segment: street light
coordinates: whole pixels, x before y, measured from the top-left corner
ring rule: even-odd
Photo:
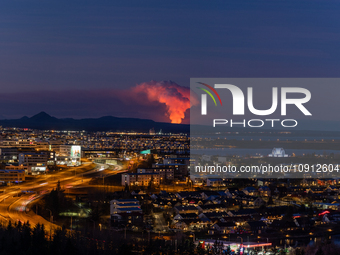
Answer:
[[[236,238],[240,238],[241,239],[240,250],[242,253],[243,251],[243,238],[239,236]],[[242,252],[241,250],[242,248]]]

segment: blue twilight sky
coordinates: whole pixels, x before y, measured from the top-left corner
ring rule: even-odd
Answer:
[[[6,105],[1,105],[0,115],[7,118],[29,116],[43,110],[57,117],[97,117],[105,115],[153,118],[150,114],[136,113],[130,101],[130,111],[125,111],[119,99],[95,110],[82,111],[81,103],[89,97],[74,96],[74,102],[70,104],[64,100],[62,105],[58,104],[58,98],[49,102],[39,102],[39,98],[53,96],[54,91],[60,98],[64,92],[77,95],[77,91],[117,90],[128,89],[142,82],[171,80],[182,86],[189,86],[191,77],[338,77],[340,68],[340,2],[331,0],[323,1],[312,0],[300,1],[245,1],[237,0],[225,1],[113,1],[93,1],[1,0],[0,7],[0,101],[6,98]],[[26,100],[24,105],[18,97],[32,97],[32,102]],[[94,102],[100,104],[100,94]]]

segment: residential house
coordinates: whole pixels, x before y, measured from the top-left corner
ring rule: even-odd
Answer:
[[[180,205],[182,206],[176,206],[175,205],[174,210],[177,214],[190,213],[194,213],[198,215],[202,210],[199,206],[186,206]]]
[[[209,230],[208,233],[212,235],[215,234],[225,234],[234,233],[236,229],[236,224],[232,222],[219,222],[214,224],[213,224]]]
[[[248,221],[247,224],[250,230],[253,234],[263,234],[267,228],[267,224],[262,221]]]
[[[244,193],[245,194],[251,196],[258,196],[259,194],[258,190],[256,188],[252,187],[247,187],[242,190]]]
[[[140,207],[139,201],[135,199],[119,199],[117,200],[111,200],[110,203],[110,213],[111,215],[119,213],[127,213],[138,212],[142,212],[142,211]]]

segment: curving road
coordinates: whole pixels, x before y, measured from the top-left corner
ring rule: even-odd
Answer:
[[[109,165],[88,163],[78,167],[68,168],[66,170],[44,175],[37,176],[31,181],[23,183],[3,189],[3,193],[0,193],[0,222],[7,225],[9,221],[14,222],[20,221],[25,222],[29,221],[32,227],[39,223],[44,225],[47,232],[51,233],[56,229],[61,227],[46,220],[29,209],[28,205],[33,201],[48,193],[57,186],[59,180],[62,188],[65,189],[79,185],[83,185],[89,182],[94,176],[103,176],[105,177],[122,171],[121,167],[117,166],[110,169]]]

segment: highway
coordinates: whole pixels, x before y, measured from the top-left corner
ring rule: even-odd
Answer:
[[[61,226],[59,226],[48,221],[31,210],[29,208],[28,204],[39,198],[45,194],[49,193],[51,190],[56,188],[59,180],[62,189],[70,188],[79,185],[83,185],[89,182],[92,178],[97,176],[104,177],[112,175],[124,171],[121,166],[109,167],[109,165],[89,163],[89,162],[78,167],[72,167],[62,171],[54,172],[50,174],[36,176],[33,180],[12,186],[3,188],[3,193],[0,193],[0,222],[6,226],[10,220],[13,223],[18,221],[25,222],[29,221],[29,222],[33,228],[37,223],[44,224],[46,231],[50,233]]]

